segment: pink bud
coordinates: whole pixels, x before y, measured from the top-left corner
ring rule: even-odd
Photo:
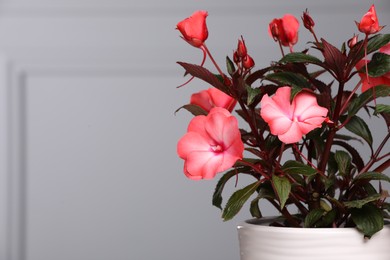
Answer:
[[[362,18],[359,24],[357,21],[356,23],[360,32],[367,34],[365,35],[374,34],[380,31],[380,30],[384,27],[379,25],[378,19],[375,8],[374,3],[367,12]]]
[[[189,17],[183,20],[177,24],[177,28],[181,33],[183,37],[181,37],[194,47],[201,47],[208,37],[208,31],[206,23],[206,19],[209,14],[205,11],[196,11]]]
[[[347,43],[349,47],[349,48],[353,48],[356,44],[358,40],[358,35],[354,35],[351,39],[349,39]]]

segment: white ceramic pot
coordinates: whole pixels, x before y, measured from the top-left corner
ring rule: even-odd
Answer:
[[[240,260],[390,260],[390,226],[388,223],[381,231],[377,233],[370,239],[364,239],[363,235],[354,228],[298,228],[270,227],[269,223],[273,220],[269,218],[264,218],[259,220],[248,220],[238,226],[240,253]]]

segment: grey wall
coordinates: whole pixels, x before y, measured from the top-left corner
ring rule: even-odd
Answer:
[[[199,8],[209,11],[208,23],[209,33],[208,46],[219,63],[224,64],[225,56],[231,54],[240,35],[244,36],[249,50],[260,68],[280,57],[277,47],[266,32],[269,21],[288,12],[298,17],[306,7],[315,20],[317,34],[338,46],[357,31],[354,21],[359,20],[373,2],[376,6],[381,24],[389,24],[390,1],[358,1],[352,0],[306,1],[188,1],[168,0],[164,1],[78,0],[2,0],[0,4],[0,49],[4,55],[1,71],[0,92],[1,103],[0,116],[3,126],[0,130],[0,260],[57,260],[188,259],[239,259],[236,224],[250,217],[247,208],[231,222],[222,222],[218,208],[211,207],[211,197],[217,180],[196,182],[186,179],[182,171],[183,163],[176,155],[176,142],[184,133],[191,117],[185,110],[173,115],[177,108],[188,102],[192,92],[208,87],[197,80],[179,90],[175,87],[183,82],[183,71],[175,62],[179,60],[199,64],[202,53],[181,40],[175,24]],[[300,39],[296,49],[303,49],[310,37],[301,26]],[[264,215],[274,215],[274,211],[266,205]],[[227,190],[234,191],[234,182]],[[378,126],[377,134],[384,134]]]

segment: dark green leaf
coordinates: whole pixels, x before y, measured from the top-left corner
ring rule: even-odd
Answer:
[[[325,210],[320,208],[316,209],[314,209],[309,212],[306,217],[304,221],[304,227],[307,228],[316,227],[316,225],[315,224],[321,219],[325,212]]]
[[[360,142],[362,144],[363,144],[362,140],[359,138],[347,135],[337,134],[335,135],[335,139],[337,139],[346,141],[350,141],[352,140]]]
[[[256,190],[260,184],[260,182],[256,182],[246,186],[246,187],[235,192],[233,194],[229,199],[224,209],[222,214],[222,218],[226,221],[232,219],[240,210],[244,204]]]
[[[330,154],[329,159],[327,163],[328,167],[328,172],[329,176],[332,176],[336,174],[338,170],[338,166],[336,160],[335,161],[335,156],[334,152],[330,152]]]
[[[385,113],[390,114],[390,105],[382,104],[377,104],[376,107],[375,113]]]
[[[378,34],[374,36],[370,38],[369,38],[367,46],[367,54],[369,54],[376,51],[380,48],[387,44],[390,40],[390,35],[388,34]],[[363,59],[365,57],[364,44],[363,40],[361,40],[352,48],[348,55],[349,63],[350,61],[350,66],[355,67],[356,63]]]
[[[361,137],[371,146],[372,146],[373,142],[372,136],[369,128],[365,121],[359,117],[355,115],[356,116],[351,117],[349,121],[345,126],[346,129],[355,134]]]
[[[349,143],[337,140],[336,139],[333,143],[334,145],[338,145],[346,149],[352,156],[352,161],[356,166],[359,171],[364,168],[364,162],[358,151],[351,145]]]
[[[212,205],[213,205],[222,210],[222,205],[221,207],[222,201],[222,193],[226,183],[227,183],[227,181],[238,173],[238,171],[236,168],[225,173],[219,180],[216,186],[213,196],[212,201]]]
[[[298,93],[300,93],[303,89],[299,87],[293,86],[291,90],[290,98],[290,102],[292,102],[292,101]]]
[[[330,227],[336,218],[337,214],[337,210],[333,209],[332,209],[324,215],[320,221],[316,223],[316,226],[319,227]]]
[[[252,72],[246,79],[246,83],[249,85],[252,85],[256,80],[263,79],[264,75],[272,68],[270,67],[266,67],[266,68]]]
[[[368,64],[368,73],[370,77],[379,77],[383,75],[384,75],[390,71],[390,55],[388,55],[384,53],[375,53],[372,58],[370,62]]]
[[[341,51],[342,53],[346,53],[346,44],[344,41],[341,47]]]
[[[298,63],[309,63],[313,64],[322,65],[322,61],[315,57],[307,54],[295,52],[294,53],[290,53],[284,56],[279,62],[282,63],[287,63],[291,62]]]
[[[368,89],[352,101],[349,107],[348,112],[349,117],[353,116],[354,115],[364,106],[369,102],[373,100],[374,96],[374,91],[373,91],[375,88],[375,97],[377,98],[382,97],[386,97],[390,95],[390,87],[386,85],[380,85],[373,88]]]
[[[281,209],[282,208],[284,208],[286,202],[289,196],[291,189],[291,184],[289,180],[285,177],[279,177],[275,175],[272,176],[272,181],[275,192],[277,195],[279,199]]]
[[[232,76],[236,70],[234,64],[227,55],[226,60],[227,70],[230,75]]]
[[[252,216],[257,218],[261,218],[262,216],[259,206],[259,200],[262,199],[269,199],[274,200],[275,198],[275,194],[269,182],[265,182],[260,185],[258,189],[258,193],[257,197],[253,200],[252,201],[250,207],[250,212]]]
[[[381,198],[381,194],[375,194],[361,200],[357,200],[344,202],[344,205],[349,208],[361,208],[368,203],[375,201],[376,201]]]
[[[247,85],[247,94],[248,92],[247,105],[250,106],[252,104],[255,99],[261,92],[260,88],[252,88],[252,87]]]
[[[253,200],[252,201],[250,205],[250,212],[252,216],[253,217],[257,218],[261,218],[262,216],[259,206],[259,204],[260,196],[258,196]]]
[[[273,82],[276,82],[281,85],[288,85],[299,89],[303,88],[307,88],[310,87],[310,84],[305,77],[300,74],[295,73],[291,72],[275,72],[277,73],[270,74],[266,76],[264,78]]]
[[[376,172],[366,172],[357,176],[353,181],[356,182],[362,180],[370,180],[368,181],[375,180],[379,180],[383,181],[390,182],[390,177],[382,173]]]
[[[180,110],[184,108],[185,109],[191,113],[195,116],[201,115],[205,115],[209,114],[202,108],[196,105],[190,104],[188,104],[181,107],[175,111],[175,114]]]
[[[363,183],[363,185],[361,185],[366,193],[367,193],[368,196],[370,196],[374,195],[378,193],[375,187],[370,183]]]
[[[353,221],[356,225],[358,230],[362,232],[363,233],[365,237],[370,237],[383,228],[384,222],[383,216],[381,210],[371,204],[367,204],[360,208],[352,208],[351,211],[351,216]]]
[[[369,54],[379,49],[384,46],[388,43],[390,42],[390,34],[379,34],[369,39],[367,46],[367,54]],[[361,51],[364,53],[364,50]]]
[[[301,174],[307,176],[313,175],[316,174],[317,171],[313,168],[309,166],[294,160],[290,160],[286,162],[285,162],[283,166],[282,167],[282,171],[288,174],[292,174],[290,175],[297,174]]]
[[[351,157],[347,152],[338,150],[340,151],[336,151],[334,157],[336,161],[338,166],[339,174],[343,175],[348,174],[350,169],[351,163]]]

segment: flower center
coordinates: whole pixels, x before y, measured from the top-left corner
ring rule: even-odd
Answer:
[[[216,153],[224,152],[223,151],[223,150],[222,146],[217,144],[218,145],[213,145],[211,146],[211,150]]]

